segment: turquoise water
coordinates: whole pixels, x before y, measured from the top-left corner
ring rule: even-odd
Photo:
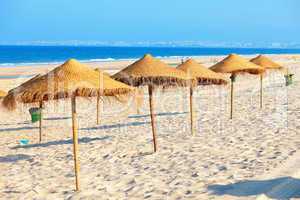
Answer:
[[[0,46],[0,66],[15,65],[37,64],[44,63],[51,63],[62,62],[70,58],[74,58],[83,61],[103,61],[125,59],[135,59],[140,57],[147,53],[150,53],[155,56],[160,57],[184,57],[191,56],[214,55],[226,55],[231,53],[235,53],[243,55],[256,54],[296,54],[300,53],[300,49],[278,49],[256,48],[196,48],[174,47],[106,47],[84,46]]]
[[[29,78],[33,76],[34,75],[4,75],[6,76],[0,75],[0,79],[9,79],[24,78]]]

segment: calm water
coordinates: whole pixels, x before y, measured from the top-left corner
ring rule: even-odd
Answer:
[[[155,56],[161,57],[182,56],[220,55],[226,55],[231,53],[244,54],[293,54],[300,53],[300,49],[271,49],[239,48],[194,48],[172,47],[94,47],[72,46],[0,46],[0,65],[30,64],[39,63],[44,63],[61,62],[70,58],[74,58],[83,61],[99,61],[123,59],[138,58],[142,56],[146,53],[150,53]]]

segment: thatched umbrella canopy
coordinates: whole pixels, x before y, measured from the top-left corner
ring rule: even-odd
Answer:
[[[103,76],[103,81],[100,82],[98,73],[88,66],[80,63],[74,59],[70,59],[60,66],[54,69],[48,73],[42,76],[36,76],[18,87],[11,89],[3,101],[3,105],[9,109],[15,109],[17,102],[24,103],[38,103],[42,101],[55,100],[74,96],[90,97],[97,96],[98,92],[102,96],[113,96],[128,93],[132,88],[124,84],[114,80],[107,76]]]
[[[283,70],[284,68],[284,67],[277,63],[273,61],[269,58],[263,55],[258,55],[258,56],[250,60],[250,62],[251,62],[262,67],[266,70]],[[260,80],[260,106],[262,109],[263,103],[263,76],[261,73]]]
[[[259,55],[256,57],[251,59],[250,62],[251,62],[262,67],[267,70],[272,70],[270,69],[278,70],[282,70],[284,67],[277,63],[273,61],[269,58],[263,55]]]
[[[188,60],[178,66],[177,69],[181,70],[187,73],[187,75],[197,80],[197,85],[206,85],[215,84],[219,85],[223,84],[227,84],[227,82],[223,76],[222,75],[215,72],[196,62],[196,61],[192,59],[188,59]],[[193,88],[191,85],[190,90],[190,112],[191,118],[190,116],[191,122],[191,130],[192,134],[194,134],[193,127]]]
[[[246,59],[239,56],[235,54],[231,54],[218,63],[209,68],[215,72],[222,73],[230,73],[231,75],[231,108],[230,117],[232,120],[233,108],[233,83],[235,79],[236,74],[241,73],[260,74],[262,74],[265,70],[264,68],[251,62]]]
[[[261,67],[255,64],[250,62],[246,59],[236,54],[230,54],[224,59],[211,67],[209,68],[212,70],[219,73],[232,73],[230,74],[244,73],[242,72],[253,74],[260,74],[264,72],[264,68]]]
[[[193,81],[188,77],[186,73],[180,70],[173,68],[160,60],[155,58],[148,54],[142,58],[127,67],[114,75],[112,77],[117,80],[133,86],[148,86],[149,97],[150,111],[153,138],[154,150],[155,153],[157,148],[156,142],[156,138],[155,117],[153,110],[153,91],[154,87],[168,87],[185,86],[189,86]]]
[[[150,85],[155,86],[163,86],[167,87],[178,86],[187,86],[190,80],[185,73],[172,67],[165,63],[153,57],[149,54],[146,54],[144,57],[130,65],[124,69],[112,76],[116,80],[123,82],[129,85],[136,86],[146,86]]]
[[[0,99],[4,98],[7,94],[8,93],[2,90],[0,90]]]
[[[91,97],[99,95],[102,96],[115,96],[124,94],[133,91],[132,87],[114,80],[104,75],[103,79],[100,83],[98,73],[91,68],[73,59],[70,59],[63,64],[44,75],[35,77],[27,82],[16,88],[9,91],[8,95],[4,98],[3,103],[4,106],[9,109],[15,109],[17,103],[40,103],[41,106],[43,101],[56,100],[58,99],[71,98],[72,112],[73,135],[74,157],[76,181],[76,190],[79,190],[79,163],[77,154],[78,148],[77,124],[76,103],[76,96],[85,97]]]
[[[227,82],[223,76],[211,70],[199,63],[192,59],[189,59],[183,63],[179,65],[178,65],[177,69],[181,70],[187,73],[187,75],[197,80],[197,85],[203,85],[218,84],[216,85],[226,84]]]

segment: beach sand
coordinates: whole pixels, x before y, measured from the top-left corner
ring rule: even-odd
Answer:
[[[16,112],[7,112],[4,108],[0,108],[0,199],[168,199],[289,199],[300,199],[300,139],[299,135],[300,105],[298,101],[300,97],[299,70],[300,56],[290,55],[270,55],[272,59],[290,68],[290,72],[295,73],[293,85],[286,87],[283,75],[277,72],[268,73],[264,80],[264,109],[259,109],[259,77],[251,75],[238,76],[235,86],[234,119],[229,119],[229,86],[211,86],[199,87],[195,90],[196,136],[190,135],[188,90],[184,88],[169,90],[162,93],[159,89],[155,93],[155,106],[157,126],[158,152],[153,155],[152,136],[150,122],[147,90],[145,89],[144,103],[138,116],[131,101],[125,106],[112,100],[103,102],[101,112],[101,125],[96,125],[96,99],[78,99],[78,104],[80,177],[81,191],[75,192],[71,123],[70,100],[47,103],[43,115],[43,141],[38,143],[38,123],[31,124],[28,108],[20,106]],[[44,66],[0,68],[0,73],[12,76],[43,74],[55,66]],[[90,63],[93,67],[100,67],[111,74],[134,61],[130,61]],[[0,89],[7,91],[27,79],[21,78],[0,79]],[[208,66],[223,58],[222,56],[196,57],[196,59]],[[29,145],[19,146],[19,139],[29,139]],[[167,63],[179,63],[174,59],[167,59]]]

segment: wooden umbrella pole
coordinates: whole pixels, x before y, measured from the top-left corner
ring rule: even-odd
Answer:
[[[72,121],[73,139],[73,146],[74,162],[74,166],[76,182],[76,191],[79,191],[80,187],[79,180],[79,168],[78,151],[78,136],[77,121],[76,104],[76,98],[74,95],[71,99],[72,109]]]
[[[260,108],[264,107],[263,106],[263,76],[261,73],[260,78]]]
[[[136,113],[137,115],[141,114],[140,108],[141,106],[141,93],[140,89],[137,89],[135,93],[135,99]]]
[[[157,150],[156,135],[155,119],[155,115],[153,111],[153,86],[149,85],[148,87],[149,97],[150,112],[151,120],[152,132],[153,136],[153,140],[154,152],[158,151]]]
[[[140,113],[139,104],[138,100],[139,102],[139,94],[137,91],[135,94],[135,102],[136,114],[139,115]]]
[[[140,113],[139,104],[137,101],[138,101],[136,98],[135,102],[136,100],[135,104],[136,108],[136,114],[139,115],[140,115],[141,111]]]
[[[97,98],[97,122],[95,123],[100,124],[100,118],[99,120],[100,116],[100,113],[99,115],[100,109],[100,96],[98,93]]]
[[[43,102],[41,100],[39,104],[40,113],[39,128],[39,142],[43,141],[42,140],[42,106]]]
[[[230,113],[230,119],[234,118],[233,117],[233,93],[234,85],[233,87],[233,82],[231,79],[231,106],[230,110],[231,108]]]
[[[194,129],[194,124],[193,121],[194,123],[193,115],[193,111],[194,113],[193,108],[193,88],[194,87],[190,86],[190,113],[191,127],[191,133],[194,137],[195,136]]]
[[[99,72],[99,89],[97,97],[97,124],[101,123],[100,122],[100,118],[99,120],[100,116],[99,117],[100,113],[99,115],[100,109],[100,92],[102,84],[101,84],[103,80],[101,74],[100,69]]]

